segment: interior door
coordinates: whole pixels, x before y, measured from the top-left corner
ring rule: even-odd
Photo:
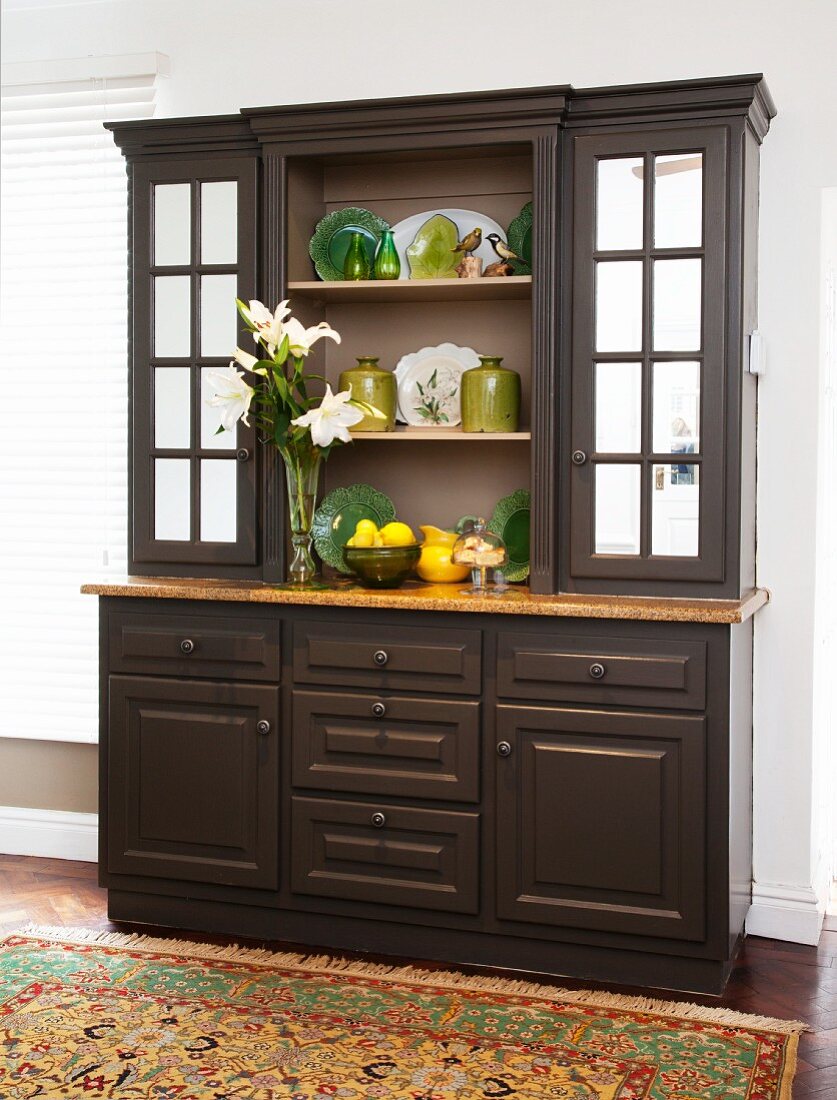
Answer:
[[[501,705],[497,707],[497,910],[500,918],[547,925],[699,941],[705,935],[705,719],[700,716],[637,712],[628,713]]]

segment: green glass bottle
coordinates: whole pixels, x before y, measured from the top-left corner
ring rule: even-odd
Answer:
[[[370,262],[366,249],[363,234],[359,232],[353,232],[349,246],[344,260],[343,269],[344,279],[348,281],[365,280],[370,277]]]
[[[338,384],[339,392],[351,388],[353,398],[360,400],[376,408],[385,415],[386,419],[382,421],[366,415],[361,422],[352,426],[351,432],[384,431],[393,431],[395,427],[397,384],[393,373],[379,366],[379,360],[375,357],[364,356],[357,359],[357,366],[340,373]]]
[[[462,428],[465,433],[482,432],[488,433],[505,432],[514,432],[518,431],[521,393],[521,379],[518,373],[502,366],[502,357],[480,356],[480,366],[463,372],[461,383],[461,406]]]
[[[400,277],[401,266],[400,259],[394,241],[392,230],[388,229],[383,231],[382,235],[377,247],[374,264],[374,277],[378,280],[396,280]]]

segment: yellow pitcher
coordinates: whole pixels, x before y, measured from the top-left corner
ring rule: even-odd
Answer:
[[[430,583],[449,583],[461,582],[469,576],[469,567],[454,565],[451,561],[451,553],[458,536],[456,532],[449,532],[428,524],[419,527],[423,537],[421,556],[416,569],[421,579]]]

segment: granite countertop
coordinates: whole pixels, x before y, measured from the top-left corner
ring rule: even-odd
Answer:
[[[736,600],[692,599],[624,596],[560,595],[534,595],[524,586],[514,586],[500,596],[473,597],[462,593],[458,584],[426,584],[411,582],[396,590],[368,590],[346,581],[337,581],[325,588],[296,590],[250,581],[193,578],[127,577],[82,585],[82,593],[101,596],[306,605],[321,607],[361,607],[376,609],[459,612],[631,620],[733,624],[744,622],[769,600],[769,591],[755,588]]]

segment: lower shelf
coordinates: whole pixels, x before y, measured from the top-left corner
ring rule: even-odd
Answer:
[[[433,441],[446,440],[464,442],[513,441],[531,441],[531,431],[486,433],[478,432],[467,433],[460,428],[424,428],[399,425],[392,432],[364,432],[352,433],[353,441],[377,440],[396,441]]]

